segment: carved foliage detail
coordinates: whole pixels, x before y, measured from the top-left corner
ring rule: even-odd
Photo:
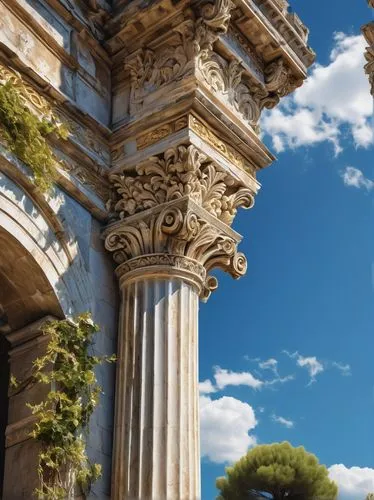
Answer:
[[[230,12],[234,5],[230,0],[219,0],[212,3],[207,3],[202,7],[201,15],[195,23],[190,19],[176,28],[173,33],[176,41],[155,51],[148,48],[140,51],[126,63],[125,67],[129,71],[131,79],[130,102],[130,114],[132,115],[142,110],[145,97],[158,88],[172,81],[176,81],[194,73],[196,58],[211,50],[214,42],[221,34],[226,32],[230,18]]]
[[[245,80],[243,76],[244,69],[238,61],[234,60],[230,62],[227,61],[216,53],[212,51],[199,58],[198,63],[198,69],[201,75],[213,91],[223,94],[227,97],[227,102],[248,121],[253,128],[258,131],[257,124],[263,108],[272,108],[278,103],[280,98],[290,93],[302,84],[303,79],[298,79],[293,76],[291,70],[285,64],[282,58],[277,59],[268,65],[265,70],[265,85],[263,86]]]
[[[365,71],[369,78],[369,80],[371,87],[371,93],[374,97],[374,44],[372,47],[368,47],[365,53],[365,58],[367,62],[365,66]]]
[[[204,4],[196,23],[189,19],[174,30],[172,40],[167,44],[156,50],[148,48],[139,51],[126,63],[126,67],[130,74],[131,81],[130,100],[130,114],[133,115],[143,110],[145,98],[159,88],[173,81],[177,81],[198,72],[203,80],[207,83],[212,91],[225,95],[227,103],[233,107],[258,132],[258,122],[263,107],[272,108],[279,102],[279,98],[284,96],[291,92],[302,83],[302,79],[296,79],[281,57],[268,65],[265,71],[265,85],[251,82],[243,76],[244,69],[237,60],[227,61],[213,50],[213,45],[220,35],[227,32],[232,10],[234,6],[231,0],[218,0],[218,2]]]
[[[207,157],[191,144],[190,146],[180,146],[168,149],[163,155],[152,157],[146,162],[136,167],[136,175],[114,174],[110,178],[120,198],[115,204],[114,208],[121,218],[147,209],[156,207],[160,204],[178,199],[187,196],[210,213],[225,223],[230,225],[235,217],[238,207],[250,208],[253,204],[253,196],[250,190],[237,184],[227,173],[222,171],[212,162],[207,162]]]
[[[204,219],[199,213],[191,208],[184,208],[180,206],[169,206],[156,215],[152,213],[143,219],[133,218],[123,222],[107,233],[105,243],[106,249],[114,253],[114,260],[121,266],[117,269],[121,274],[125,274],[135,269],[151,266],[170,266],[174,268],[187,270],[195,275],[202,287],[201,293],[206,299],[210,292],[217,287],[216,279],[206,274],[216,267],[230,273],[233,277],[237,278],[245,274],[247,265],[245,256],[237,251],[237,241],[218,227]]]

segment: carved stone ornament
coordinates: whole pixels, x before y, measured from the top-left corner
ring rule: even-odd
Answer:
[[[365,66],[365,71],[368,76],[371,87],[371,93],[374,97],[374,22],[371,22],[363,27],[363,32],[366,39],[369,45],[366,49],[365,58],[367,62]]]
[[[202,207],[209,213],[227,225],[231,225],[235,217],[238,207],[251,208],[254,202],[253,193],[225,172],[221,170],[193,145],[188,146],[180,145],[180,146],[168,149],[162,155],[152,157],[145,162],[137,166],[133,174],[114,174],[109,177],[119,198],[114,205],[114,209],[122,219],[128,216],[186,196]]]
[[[214,3],[207,3],[201,8],[200,15],[196,22],[189,19],[174,29],[172,40],[155,51],[149,48],[141,49],[128,59],[125,66],[129,72],[131,83],[129,109],[131,117],[143,110],[145,98],[163,86],[190,76],[195,75],[208,84],[210,90],[224,96],[227,104],[235,109],[252,127],[258,133],[258,123],[263,107],[272,108],[278,103],[280,98],[290,93],[302,84],[303,79],[297,79],[281,57],[265,67],[265,85],[251,81],[244,74],[244,67],[236,60],[228,61],[214,51],[213,45],[220,35],[227,32],[233,4],[230,0],[220,0]]]
[[[227,101],[254,129],[257,133],[259,132],[258,123],[263,107],[270,109],[277,105],[281,97],[286,96],[302,84],[303,80],[293,76],[290,68],[286,66],[282,58],[277,59],[268,65],[265,69],[265,86],[251,82],[243,77],[244,69],[237,60],[229,62],[215,52],[211,51],[198,59],[198,69],[202,77],[208,84],[210,89],[227,97]]]
[[[176,41],[169,44],[156,51],[147,48],[139,51],[127,60],[125,67],[130,72],[131,85],[129,111],[132,116],[142,110],[144,98],[150,93],[162,86],[172,81],[176,81],[193,74],[195,69],[196,59],[200,57],[206,57],[206,53],[212,51],[214,41],[227,30],[230,18],[230,12],[235,5],[229,0],[219,0],[215,2],[203,5],[200,16],[196,22],[189,20],[174,29],[174,33]]]
[[[122,282],[127,282],[140,276],[144,279],[147,275],[158,276],[177,276],[194,285],[203,301],[208,298],[212,290],[217,289],[217,279],[207,274],[214,268],[219,268],[231,274],[235,279],[245,274],[247,265],[245,256],[236,250],[241,237],[230,228],[213,217],[188,197],[184,197],[179,200],[164,204],[110,225],[104,233],[106,249],[114,253],[114,260],[118,265],[116,272]]]
[[[365,57],[367,62],[365,66],[365,71],[368,76],[369,76],[369,80],[371,87],[371,93],[374,97],[374,47],[369,47],[371,48],[368,48],[365,54]]]

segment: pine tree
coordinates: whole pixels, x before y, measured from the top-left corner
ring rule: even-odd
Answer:
[[[258,446],[250,451],[231,467],[226,468],[226,477],[218,478],[216,484],[221,493],[216,500],[236,500],[270,498],[274,500],[336,500],[338,491],[336,484],[329,479],[327,468],[319,463],[315,455],[309,453],[302,447],[294,448],[287,442]]]

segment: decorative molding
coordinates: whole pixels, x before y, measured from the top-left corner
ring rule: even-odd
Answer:
[[[69,138],[73,140],[89,150],[93,151],[102,162],[107,164],[109,160],[107,149],[97,138],[93,132],[70,118],[64,113],[62,113],[55,109],[45,97],[41,95],[16,72],[6,67],[0,63],[0,85],[10,81],[18,92],[25,106],[42,118],[57,124],[67,126],[69,133]],[[107,183],[102,181],[106,174],[106,169],[102,166],[92,161],[92,170],[85,166],[82,162],[78,165],[73,159],[65,155],[62,151],[54,149],[56,159],[57,167],[61,167],[75,177],[83,184],[90,189],[103,200],[107,200],[109,189]],[[1,133],[1,123],[0,126],[0,141],[6,149],[7,145],[5,140]]]
[[[149,48],[143,49],[134,54],[131,58],[126,61],[125,68],[130,74],[131,87],[130,94],[129,111],[132,116],[136,114],[142,110],[145,97],[150,93],[174,80],[179,80],[189,75],[192,75],[194,71],[194,60],[197,53],[197,48],[194,42],[194,25],[193,21],[187,21],[174,30],[177,40],[176,42],[163,46],[159,51],[154,51]]]
[[[195,284],[199,290],[200,296],[206,299],[212,290],[217,288],[217,280],[207,274],[213,269],[219,268],[238,278],[245,274],[247,266],[245,256],[237,251],[237,247],[240,237],[224,224],[217,222],[201,207],[186,197],[179,200],[165,204],[118,222],[108,227],[104,234],[106,249],[113,253],[113,257],[118,266],[116,271],[119,277],[126,280],[149,274],[156,276],[168,274],[179,275]]]
[[[374,47],[371,47],[367,49],[365,54],[365,58],[367,62],[365,66],[365,71],[366,73],[369,77],[369,82],[371,86],[371,93],[374,97]]]
[[[199,120],[195,116],[191,115],[189,117],[189,126],[196,134],[210,145],[225,157],[229,162],[253,176],[255,176],[255,169],[248,164],[244,157],[240,154],[233,148],[219,138],[207,127]]]
[[[363,27],[362,30],[366,40],[369,45],[366,49],[365,54],[366,64],[364,68],[367,75],[368,75],[371,88],[371,93],[374,98],[374,22],[371,22]]]
[[[141,150],[176,132],[185,128],[188,126],[188,116],[186,115],[175,120],[165,123],[150,131],[137,137],[136,139],[137,145],[137,149]]]
[[[265,77],[265,85],[263,86],[257,83],[250,83],[243,77],[244,69],[240,63],[236,60],[229,62],[215,52],[211,52],[203,57],[199,58],[198,68],[201,75],[212,91],[226,96],[228,104],[232,106],[254,129],[259,134],[258,122],[263,108],[271,109],[279,102],[280,98],[285,96],[292,92],[303,83],[303,79],[294,77],[291,70],[281,57],[266,66],[264,71]]]
[[[180,145],[166,150],[164,154],[152,157],[136,167],[135,174],[114,174],[109,177],[120,199],[114,203],[114,209],[122,219],[129,215],[156,207],[161,204],[188,196],[192,200],[218,219],[230,226],[239,207],[252,208],[254,201],[253,194],[251,190],[239,184],[229,175],[221,170],[193,145],[187,146]]]
[[[129,71],[131,84],[129,110],[132,116],[142,110],[145,97],[155,90],[173,81],[177,81],[194,74],[196,61],[200,57],[204,58],[206,53],[212,51],[214,43],[220,35],[227,31],[230,18],[230,13],[234,6],[231,0],[219,0],[213,3],[206,3],[201,9],[200,16],[195,23],[191,20],[186,21],[173,30],[173,34],[177,41],[169,42],[156,51],[149,48],[142,49],[130,57],[125,64],[125,69]]]
[[[289,45],[301,60],[307,67],[313,63],[315,58],[315,52],[307,45],[309,30],[295,13],[288,11],[289,5],[287,1],[279,0],[254,0],[254,2],[275,30],[283,37],[285,42]]]

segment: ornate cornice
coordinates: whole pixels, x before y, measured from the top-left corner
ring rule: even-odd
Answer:
[[[128,58],[125,66],[130,75],[130,89],[129,112],[132,117],[148,109],[149,105],[147,98],[160,89],[170,84],[175,84],[188,77],[193,77],[202,81],[210,92],[220,95],[223,99],[224,103],[237,112],[253,129],[258,132],[258,123],[263,107],[272,108],[278,103],[280,98],[290,93],[303,83],[303,79],[295,77],[283,59],[279,58],[265,67],[265,82],[262,84],[249,78],[240,62],[236,60],[228,61],[211,48],[216,34],[212,35],[210,31],[205,28],[205,35],[198,35],[194,28],[194,21],[187,21],[175,30],[176,40],[162,47],[156,51],[146,48],[139,51]],[[159,106],[168,94],[165,89],[162,99],[157,101]]]
[[[115,261],[118,265],[116,272],[122,283],[149,276],[178,276],[196,287],[202,299],[207,299],[211,291],[217,288],[217,280],[208,274],[212,269],[219,268],[230,273],[235,279],[246,273],[246,260],[244,255],[238,252],[237,247],[241,237],[226,225],[211,216],[207,211],[186,196],[178,200],[163,204],[113,224],[104,233],[106,249],[112,252]]]

